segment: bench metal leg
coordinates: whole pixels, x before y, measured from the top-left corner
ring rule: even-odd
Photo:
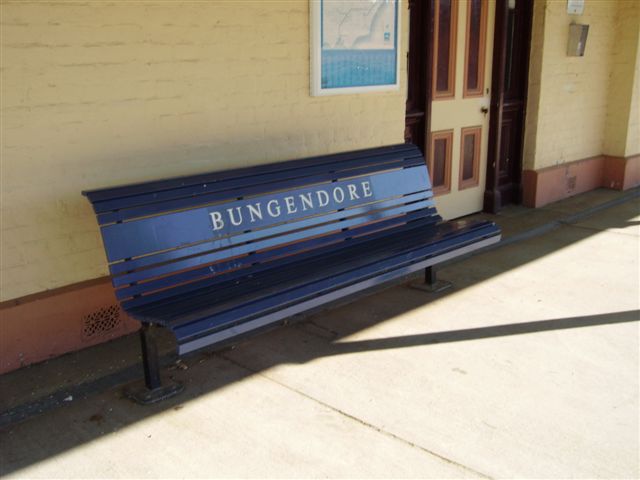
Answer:
[[[144,324],[140,331],[140,335],[145,384],[148,390],[154,390],[161,387],[162,384],[160,376],[160,371],[159,358],[156,339],[155,336],[155,326]]]
[[[140,333],[143,366],[144,372],[144,385],[136,384],[132,388],[125,390],[125,395],[140,404],[146,405],[158,402],[174,396],[180,393],[185,388],[180,382],[168,382],[163,386],[160,374],[160,364],[157,344],[156,339],[156,329],[158,328],[153,325],[143,324]]]
[[[434,266],[430,266],[425,268],[424,277],[424,282],[417,281],[410,284],[410,287],[416,289],[433,293],[442,291],[452,287],[452,283],[447,281],[437,279],[436,271]]]

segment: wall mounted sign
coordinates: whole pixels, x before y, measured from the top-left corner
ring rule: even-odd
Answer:
[[[400,0],[310,0],[311,28],[311,94],[315,96],[365,92],[397,89],[399,85],[399,60]]]
[[[584,0],[567,0],[567,13],[571,15],[582,15],[584,12]]]

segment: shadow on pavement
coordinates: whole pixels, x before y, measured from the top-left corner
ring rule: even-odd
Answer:
[[[442,276],[454,282],[456,289],[438,294],[426,294],[399,286],[381,291],[365,300],[360,298],[346,306],[336,306],[331,313],[321,312],[308,317],[309,322],[278,330],[277,334],[260,335],[244,342],[243,351],[273,342],[299,341],[299,328],[317,329],[316,336],[326,339],[325,349],[308,355],[292,352],[285,362],[302,364],[317,357],[367,351],[466,341],[565,329],[581,328],[637,321],[640,314],[638,310],[615,312],[586,316],[481,327],[367,340],[339,342],[341,339],[441,298],[534,261],[601,232],[604,228],[625,228],[640,223],[629,219],[638,214],[637,209],[625,204],[610,221],[604,216],[596,228],[576,228],[564,225],[552,234],[506,245],[448,265],[442,269]],[[67,403],[52,395],[56,408],[42,401],[33,403],[21,422],[9,422],[0,432],[0,474],[5,475],[118,431],[163,411],[180,408],[185,403],[258,373],[227,359],[224,350],[198,352],[165,369],[164,374],[185,383],[186,391],[179,396],[156,405],[141,407],[123,398],[119,385],[142,376],[142,366],[137,363],[112,374],[76,387],[71,394],[67,391],[60,394],[75,397]],[[332,318],[350,318],[349,308],[374,313],[361,315],[353,322],[340,323],[340,333],[331,328]],[[283,363],[274,358],[272,364],[261,365],[261,370]],[[24,444],[21,439],[38,438],[37,444]],[[518,220],[496,217],[498,223]],[[138,351],[126,353],[134,358],[138,357]],[[50,410],[38,416],[32,416],[40,410]],[[137,347],[136,343],[128,341],[128,348]],[[620,218],[620,210],[628,219]]]
[[[456,330],[433,333],[411,335],[368,340],[335,343],[332,347],[330,355],[337,355],[350,353],[418,346],[475,340],[534,333],[549,331],[597,326],[638,321],[640,317],[640,309],[579,317],[563,318],[548,320]]]

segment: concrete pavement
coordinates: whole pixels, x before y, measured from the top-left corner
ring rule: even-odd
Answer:
[[[118,357],[113,385],[90,373],[91,351],[78,354],[82,360],[70,368],[68,358],[10,374],[0,381],[3,393],[10,388],[8,409],[18,409],[27,401],[29,380],[39,379],[33,390],[41,398],[87,375],[94,386],[40,415],[6,425],[0,433],[0,473],[15,478],[300,477],[537,478],[637,478],[639,474],[639,313],[640,205],[617,191],[597,190],[536,211],[514,206],[496,217],[508,238],[503,246],[445,266],[440,276],[454,282],[455,288],[435,295],[399,286],[249,340],[230,350],[199,353],[166,372],[186,383],[186,393],[159,405],[143,408],[123,399],[115,378],[128,379],[137,371],[135,343],[128,339],[98,350],[98,355]],[[45,380],[59,374],[58,388]],[[532,229],[547,233],[527,238]],[[596,211],[606,201],[617,205]]]

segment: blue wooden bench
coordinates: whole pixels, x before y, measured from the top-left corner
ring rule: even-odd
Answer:
[[[500,231],[493,222],[443,221],[435,210],[428,172],[422,155],[415,146],[405,144],[351,152],[83,192],[92,203],[101,230],[115,292],[124,310],[144,324],[141,333],[145,382],[148,389],[141,401],[153,401],[175,393],[178,387],[161,385],[154,328],[158,326],[171,330],[177,341],[179,355],[224,342],[382,283],[425,268],[427,281],[434,281],[433,265],[500,241]]]

